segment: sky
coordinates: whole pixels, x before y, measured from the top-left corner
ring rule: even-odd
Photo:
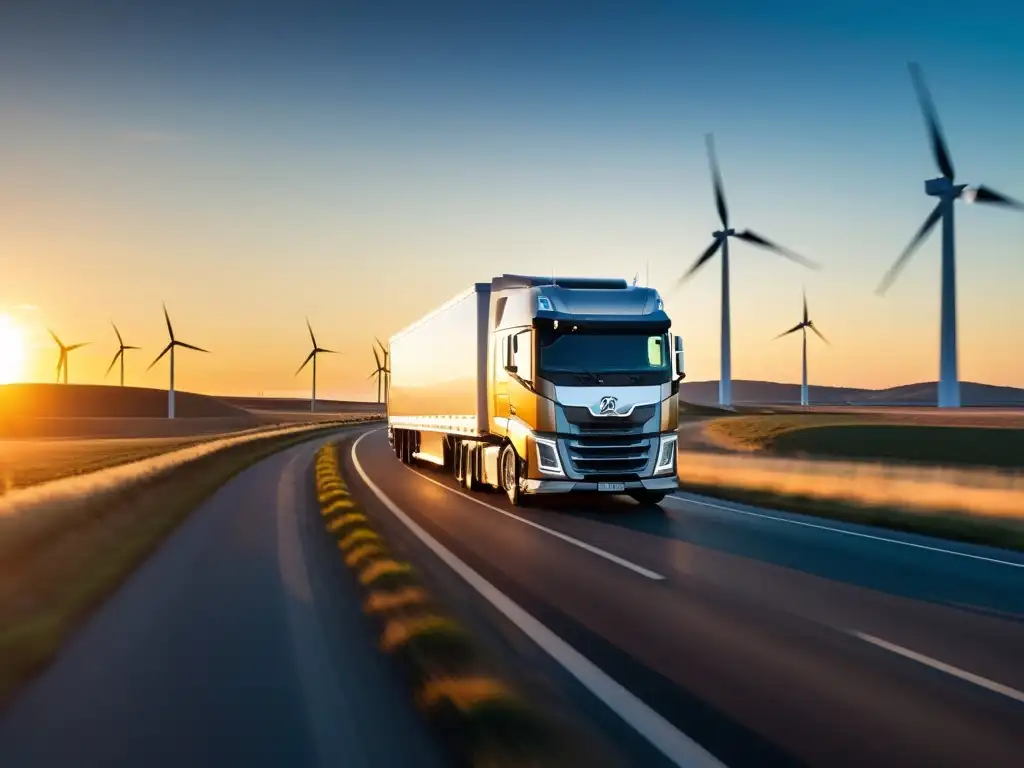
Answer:
[[[307,315],[321,345],[342,353],[320,359],[317,388],[323,397],[375,397],[370,347],[473,283],[505,272],[649,278],[665,297],[675,331],[684,337],[689,380],[719,377],[720,274],[717,259],[680,288],[676,281],[710,241],[716,223],[703,135],[714,131],[734,227],[749,227],[824,265],[817,273],[741,243],[732,246],[733,377],[797,382],[800,372],[799,336],[771,339],[800,320],[801,291],[806,288],[813,320],[832,345],[811,338],[811,383],[875,388],[937,378],[940,238],[933,235],[883,299],[873,289],[932,207],[922,182],[936,174],[905,63],[915,59],[924,67],[961,181],[983,183],[1024,200],[1024,7],[1018,2],[712,2],[411,3],[11,1],[0,6],[0,310],[28,335],[23,380],[52,381],[58,354],[45,329],[51,326],[66,343],[92,342],[71,354],[71,382],[100,383],[117,347],[111,319],[139,350],[128,357],[127,384],[166,387],[166,363],[144,370],[167,342],[160,302],[166,302],[179,338],[212,351],[177,356],[177,388],[221,394],[300,394],[309,390],[308,370],[294,374],[309,350]],[[958,204],[957,219],[961,378],[1024,387],[1024,213]]]

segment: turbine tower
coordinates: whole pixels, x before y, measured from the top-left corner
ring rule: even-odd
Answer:
[[[390,352],[380,341],[377,337],[374,337],[375,341],[383,355],[383,360],[382,369],[384,385],[384,403],[387,404],[389,399],[390,375],[391,374],[389,362]]]
[[[812,269],[818,269],[819,265],[787,249],[748,229],[740,231],[730,227],[722,180],[718,164],[712,134],[707,134],[706,140],[717,210],[721,224],[721,229],[713,232],[713,241],[677,283],[677,287],[688,279],[720,250],[722,267],[721,280],[721,372],[719,384],[719,406],[728,407],[732,405],[731,382],[731,337],[729,241],[730,237],[758,246]]]
[[[57,344],[60,350],[57,368],[57,383],[60,383],[62,369],[63,371],[63,384],[68,385],[68,356],[69,352],[82,347],[91,342],[86,342],[70,345],[64,345],[52,329],[48,329],[49,333]]]
[[[316,400],[316,356],[321,353],[329,353],[336,354],[335,351],[324,348],[320,348],[317,343],[308,318],[306,320],[313,347],[312,350],[296,372],[296,377],[312,359],[313,364],[312,373],[312,382],[311,413],[315,412]]]
[[[175,338],[172,325],[165,304],[163,310],[170,340],[168,344],[146,370],[152,369],[166,354],[170,353],[169,365],[170,369],[170,380],[168,394],[168,419],[175,419],[175,389],[174,385],[175,367],[175,348],[180,347],[206,353],[210,352],[205,349],[180,341]]]
[[[120,386],[124,387],[124,352],[127,350],[136,350],[141,348],[135,346],[125,345],[120,333],[115,324],[111,320],[111,325],[115,331],[119,344],[119,348],[106,372],[105,376],[109,375],[110,372],[116,363],[120,360]]]
[[[378,353],[377,348],[372,346],[371,348],[375,359],[376,369],[371,372],[367,378],[371,379],[376,376],[377,378],[377,404],[381,403],[381,396],[383,381],[385,373],[385,368],[381,363],[381,359]]]
[[[828,345],[828,340],[817,329],[809,318],[806,296],[804,291],[803,302],[803,320],[793,327],[775,337],[777,339],[798,331],[802,331],[802,372],[801,395],[801,406],[809,406],[808,369],[807,360],[807,328],[812,331]]]
[[[925,181],[925,191],[927,195],[938,198],[938,202],[905,249],[884,277],[876,292],[881,296],[889,288],[914,252],[941,219],[942,225],[941,315],[940,326],[940,367],[938,389],[938,407],[960,407],[960,393],[958,366],[956,290],[954,202],[961,198],[968,202],[992,204],[1022,209],[1024,204],[982,185],[974,187],[954,183],[955,172],[931,96],[926,86],[921,69],[916,63],[910,63],[909,67],[912,80],[925,121],[933,155],[942,176]]]

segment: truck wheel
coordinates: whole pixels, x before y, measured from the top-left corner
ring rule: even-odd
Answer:
[[[525,506],[526,498],[520,489],[520,461],[513,446],[509,444],[503,449],[500,459],[500,470],[501,484],[513,506]]]
[[[462,484],[465,489],[471,491],[475,490],[475,485],[473,473],[473,447],[467,443],[463,443],[460,453],[462,472]]]
[[[657,491],[645,491],[634,491],[629,493],[630,497],[634,499],[639,504],[647,506],[654,506],[659,504],[667,496],[667,492]]]

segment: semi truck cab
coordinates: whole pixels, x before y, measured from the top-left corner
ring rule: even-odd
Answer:
[[[678,487],[676,464],[679,381],[684,377],[682,340],[670,332],[671,323],[657,290],[629,285],[625,280],[504,275],[464,293],[409,331],[391,339],[392,389],[388,399],[390,430],[398,457],[408,461],[423,459],[445,466],[468,488],[490,486],[504,490],[513,504],[522,504],[535,495],[588,492],[627,494],[644,503],[656,503]],[[413,355],[412,335],[435,346],[450,366],[449,392],[443,393],[441,380],[414,385],[413,377],[402,376],[402,355]],[[452,390],[467,391],[463,412],[474,399],[473,413],[452,412]],[[457,372],[471,361],[460,344],[476,348],[474,375]],[[423,328],[449,332],[428,340]]]

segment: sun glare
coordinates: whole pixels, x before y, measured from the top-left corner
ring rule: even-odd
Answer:
[[[0,384],[7,384],[17,380],[23,376],[24,354],[24,339],[21,331],[11,318],[5,315],[0,315]]]

